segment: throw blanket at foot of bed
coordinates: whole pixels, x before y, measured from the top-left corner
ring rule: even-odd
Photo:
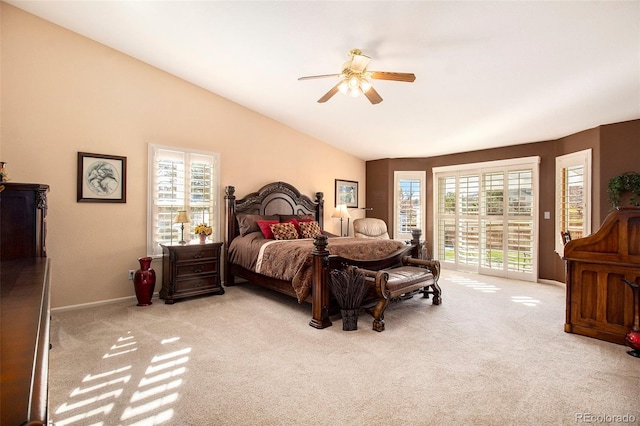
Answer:
[[[309,295],[312,287],[313,261],[311,253],[314,248],[313,239],[306,239],[302,240],[275,240],[264,245],[261,249],[258,259],[256,272],[274,278],[291,281],[298,300],[301,304]],[[370,239],[337,237],[329,239],[328,250],[330,254],[353,260],[372,260],[383,259],[402,249],[407,247],[404,242],[395,240],[376,240]]]

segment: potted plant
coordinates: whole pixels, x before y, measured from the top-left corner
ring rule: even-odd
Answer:
[[[206,237],[212,234],[212,227],[209,226],[205,223],[200,223],[195,227],[194,231],[196,235],[199,235],[200,241],[200,243],[205,243],[206,241]]]
[[[607,190],[609,194],[609,201],[612,208],[614,209],[620,206],[621,198],[622,194],[627,193],[631,194],[629,201],[632,206],[640,206],[640,174],[635,172],[627,172],[609,179]]]

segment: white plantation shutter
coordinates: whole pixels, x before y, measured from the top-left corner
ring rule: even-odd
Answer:
[[[420,172],[396,171],[394,174],[395,209],[394,228],[394,239],[410,240],[412,237],[411,233],[414,228],[422,229],[423,237],[425,232],[425,198],[425,190],[426,172]]]
[[[563,251],[563,242],[560,236],[561,232],[569,231],[572,239],[585,237],[591,233],[591,214],[590,207],[591,185],[591,149],[556,157],[556,235],[556,252],[561,255]]]
[[[434,168],[434,196],[438,204],[435,213],[435,255],[445,267],[536,281],[537,277],[537,262],[535,254],[537,246],[536,229],[537,222],[536,193],[539,157],[528,158]]]
[[[148,251],[149,255],[162,255],[160,244],[174,244],[181,240],[180,225],[173,223],[178,210],[187,210],[191,222],[185,225],[184,236],[186,241],[192,239],[194,227],[200,223],[206,223],[213,228],[212,239],[216,240],[220,237],[218,196],[219,178],[219,154],[149,145],[149,178]]]

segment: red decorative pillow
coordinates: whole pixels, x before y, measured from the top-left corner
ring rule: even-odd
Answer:
[[[281,223],[271,224],[270,228],[276,240],[292,240],[298,238],[298,233],[295,228],[294,224],[291,222],[287,222],[285,223]]]
[[[275,238],[273,233],[271,230],[270,225],[274,224],[278,224],[280,222],[277,220],[256,220],[257,223],[265,238],[268,239],[273,239]]]
[[[314,237],[322,234],[321,230],[317,221],[309,221],[307,222],[303,222],[299,223],[301,233],[300,231],[301,238],[314,238]]]

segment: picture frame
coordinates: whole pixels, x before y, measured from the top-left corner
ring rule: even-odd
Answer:
[[[126,166],[127,158],[122,156],[99,154],[82,152],[78,152],[77,161],[77,202],[120,203],[126,203]]]
[[[335,179],[335,204],[336,208],[339,204],[344,204],[348,208],[358,208],[358,182],[354,181],[339,179]]]

